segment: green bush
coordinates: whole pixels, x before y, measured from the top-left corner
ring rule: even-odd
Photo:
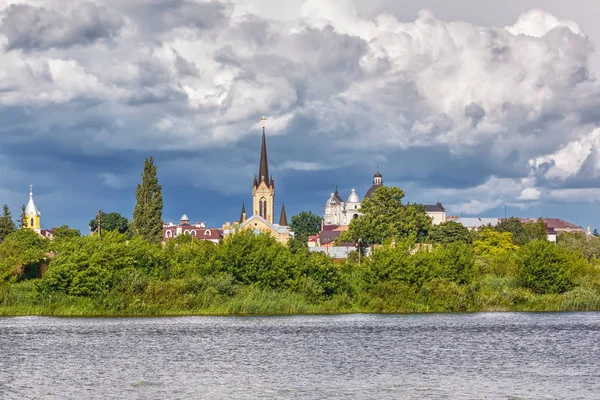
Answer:
[[[575,286],[575,280],[585,269],[585,261],[579,253],[561,247],[552,242],[535,240],[528,243],[519,250],[519,254],[521,259],[518,271],[519,278],[522,285],[538,293],[544,294],[551,293],[562,293],[571,289]]]

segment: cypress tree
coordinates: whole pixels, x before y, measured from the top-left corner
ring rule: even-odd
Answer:
[[[3,213],[0,217],[0,243],[10,234],[16,230],[15,224],[12,219],[12,215],[7,204],[3,205]]]
[[[140,235],[150,242],[155,243],[161,242],[162,238],[162,227],[163,223],[162,218],[163,199],[162,198],[162,188],[158,183],[156,172],[157,170],[152,156],[148,159],[145,159],[141,185],[138,184],[136,190],[136,197],[137,201],[134,209],[132,226],[134,234]]]
[[[23,205],[21,207],[21,214],[19,222],[19,229],[27,228],[28,227],[28,223],[26,213],[26,207],[27,206]]]

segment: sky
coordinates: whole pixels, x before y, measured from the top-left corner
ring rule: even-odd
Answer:
[[[146,156],[155,158],[164,199],[163,220],[176,221],[185,212],[193,222],[204,221],[213,228],[238,219],[242,203],[250,207],[253,176],[257,174],[260,151],[260,116],[266,116],[269,168],[276,185],[276,212],[284,201],[289,217],[305,209],[322,215],[325,203],[336,185],[344,199],[354,187],[362,199],[378,166],[385,184],[403,188],[407,201],[429,204],[442,201],[449,215],[500,217],[507,216],[562,218],[582,226],[600,227],[600,57],[595,49],[600,40],[600,26],[592,19],[600,13],[600,2],[588,0],[509,0],[505,1],[447,0],[242,0],[236,1],[152,0],[0,0],[0,203],[7,203],[15,216],[27,201],[31,183],[44,229],[66,224],[84,231],[98,209],[131,217],[135,202],[135,192]]]

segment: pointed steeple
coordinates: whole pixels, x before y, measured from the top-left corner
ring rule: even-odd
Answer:
[[[28,217],[34,216],[38,216],[39,217],[41,215],[34,202],[33,197],[32,185],[30,185],[29,201],[28,201],[25,212]]]
[[[240,220],[239,218],[239,222],[241,225],[244,221],[245,223],[246,217],[245,204],[243,203],[241,211]]]
[[[288,226],[287,215],[286,216],[285,206],[283,202],[282,206],[279,223],[280,226]]]
[[[258,181],[259,183],[264,180],[267,186],[269,187],[271,183],[269,178],[268,167],[267,152],[266,145],[265,124],[266,118],[262,117],[263,126],[262,141],[259,172],[258,177]]]

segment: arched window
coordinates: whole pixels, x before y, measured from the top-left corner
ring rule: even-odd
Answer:
[[[30,226],[33,227],[34,225],[34,218],[31,218],[30,221]]]
[[[266,219],[267,218],[266,214],[267,208],[267,202],[265,198],[263,197],[262,197],[259,202],[259,214],[261,217]]]
[[[353,217],[353,219],[357,219],[358,218],[358,214],[354,214]]]
[[[205,236],[210,236],[210,230],[205,230],[204,235]]]
[[[194,236],[197,236],[197,232],[194,230],[192,232],[191,230],[191,234]]]
[[[173,236],[172,231],[168,230],[167,229],[165,236],[167,238],[172,238]]]

